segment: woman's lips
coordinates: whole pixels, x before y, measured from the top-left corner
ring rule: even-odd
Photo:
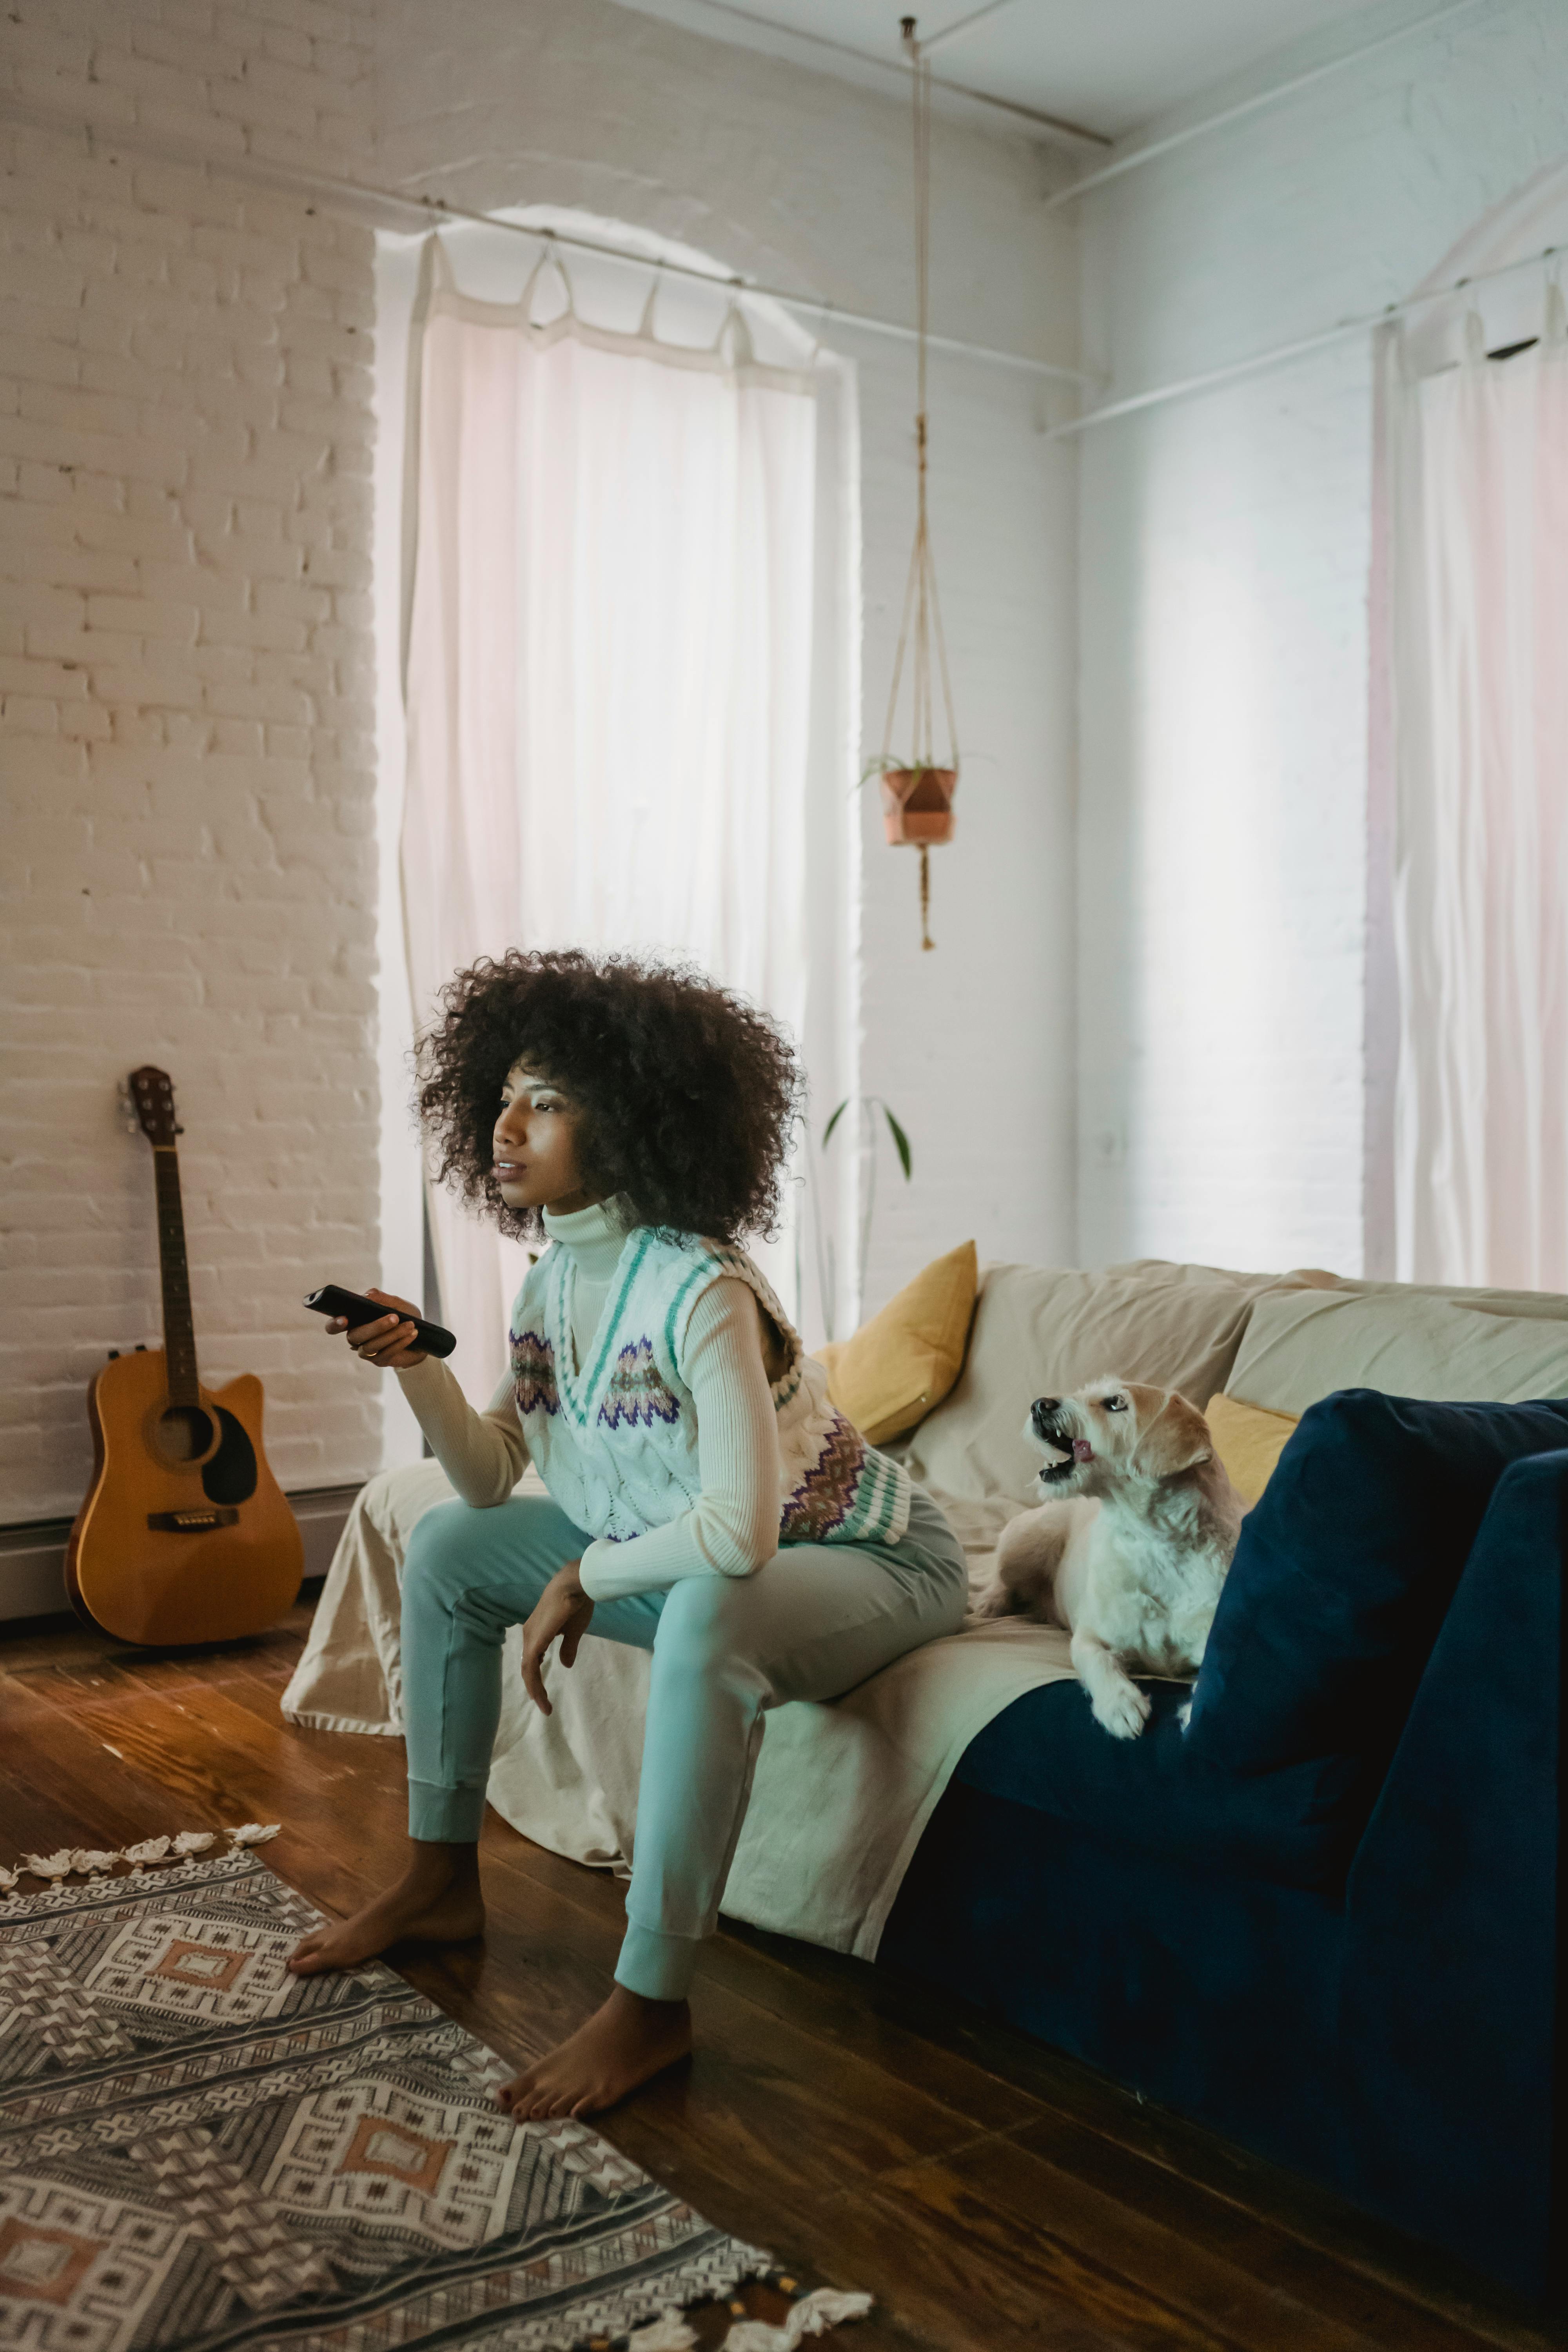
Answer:
[[[525,1172],[523,1163],[497,1158],[494,1163],[494,1170],[498,1181],[519,1181]]]

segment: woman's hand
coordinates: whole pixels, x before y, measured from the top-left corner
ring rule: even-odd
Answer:
[[[345,1318],[330,1318],[326,1326],[330,1333],[347,1331],[349,1346],[362,1361],[384,1369],[404,1370],[426,1361],[427,1351],[414,1347],[415,1327],[407,1318],[417,1318],[421,1310],[409,1302],[372,1286],[363,1295],[396,1311],[373,1323],[363,1324],[350,1330]]]
[[[552,1712],[544,1684],[542,1668],[546,1654],[558,1635],[561,1640],[561,1662],[563,1667],[572,1667],[583,1635],[587,1632],[595,1604],[578,1582],[580,1559],[567,1562],[550,1580],[522,1628],[521,1677],[528,1695],[545,1716]]]

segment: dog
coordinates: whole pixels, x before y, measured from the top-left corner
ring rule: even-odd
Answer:
[[[1128,1670],[1184,1679],[1196,1675],[1246,1507],[1215,1454],[1204,1415],[1177,1392],[1107,1377],[1068,1397],[1036,1400],[1023,1433],[1047,1455],[1037,1482],[1048,1499],[1006,1525],[997,1548],[994,1580],[976,1605],[983,1618],[1018,1612],[1069,1630],[1072,1663],[1100,1725],[1117,1738],[1136,1738],[1148,1719],[1151,1704]]]

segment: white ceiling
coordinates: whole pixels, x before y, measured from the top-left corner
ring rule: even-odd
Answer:
[[[1355,44],[1354,20],[1380,0],[1004,0],[947,42],[939,37],[981,10],[984,0],[903,0],[916,13],[921,38],[936,42],[931,67],[939,79],[1111,139],[1120,138],[1176,103],[1325,27],[1343,23],[1346,46]],[[623,0],[623,5],[750,47],[769,46],[769,30],[782,36],[788,54],[857,79],[856,57],[889,68],[900,63],[900,0]]]

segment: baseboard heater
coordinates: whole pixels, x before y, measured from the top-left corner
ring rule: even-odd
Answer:
[[[70,1519],[48,1519],[0,1527],[0,1627],[19,1620],[55,1615],[68,1611],[64,1578],[64,1554],[71,1526]],[[350,1509],[363,1482],[291,1492],[288,1497],[303,1534],[306,1585],[325,1576]]]

